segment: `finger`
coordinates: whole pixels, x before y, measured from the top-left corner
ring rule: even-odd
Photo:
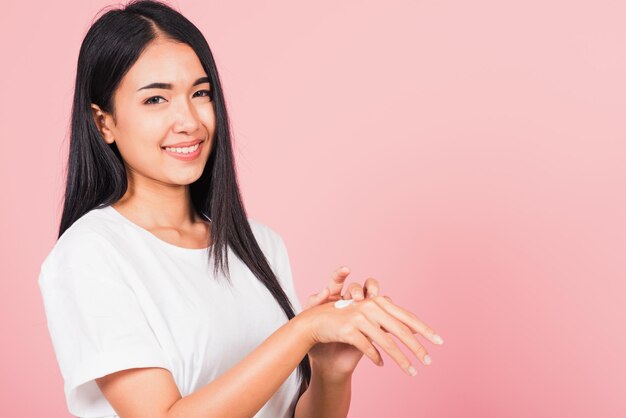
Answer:
[[[379,293],[380,285],[379,287],[379,282],[375,279],[370,277],[365,280],[364,286],[366,298],[370,298],[378,295]]]
[[[357,317],[362,319],[356,321],[356,327],[364,334],[371,339],[381,348],[390,355],[393,360],[408,374],[411,376],[416,376],[416,370],[409,359],[404,354],[393,339],[390,334],[384,332],[373,322],[365,315]]]
[[[346,338],[345,342],[354,346],[374,362],[377,366],[383,366],[384,364],[382,357],[380,353],[376,347],[371,343],[371,339],[366,337],[362,332],[355,328],[354,332],[350,333]]]
[[[432,361],[425,348],[416,338],[409,327],[390,314],[383,308],[374,302],[362,310],[369,320],[384,327],[387,333],[394,335],[411,350],[420,361],[425,365],[430,365]]]
[[[340,297],[342,296],[335,295],[331,295],[329,294],[325,301],[327,302],[336,301],[342,298]]]
[[[412,333],[419,333],[435,344],[443,344],[443,339],[430,327],[409,311],[402,308],[392,303],[390,298],[386,296],[372,298],[390,314],[402,322],[411,329]]]
[[[327,299],[328,299],[329,294],[329,290],[326,286],[320,293],[309,296],[307,307],[308,308],[318,305],[325,301]]]
[[[343,296],[343,299],[351,299],[360,300],[364,299],[364,295],[362,287],[359,283],[355,282],[352,282],[346,289],[346,291]]]
[[[331,276],[331,279],[328,285],[329,290],[331,295],[337,295],[337,296],[341,295],[344,283],[347,277],[350,273],[348,267],[342,266],[334,271]]]

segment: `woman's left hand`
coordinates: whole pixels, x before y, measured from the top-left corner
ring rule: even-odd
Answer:
[[[338,378],[343,378],[352,374],[364,353],[350,344],[336,342],[334,343],[319,343],[312,347],[308,353],[311,363],[312,370],[316,371],[327,377]],[[350,272],[347,267],[341,267],[333,272],[332,278],[328,286],[323,289],[320,293],[310,296],[306,309],[324,303],[341,299],[349,299],[362,300],[379,294],[379,282],[373,278],[367,278],[363,286],[353,281],[347,288],[345,293],[341,295],[344,283]]]

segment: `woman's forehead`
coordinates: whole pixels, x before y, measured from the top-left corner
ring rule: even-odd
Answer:
[[[171,84],[174,89],[181,88],[186,88],[197,81],[199,77],[207,76],[202,65],[195,52],[189,45],[170,41],[158,41],[152,43],[147,47],[129,70],[122,81],[120,88],[129,89],[135,92],[147,85],[154,83],[162,83]]]

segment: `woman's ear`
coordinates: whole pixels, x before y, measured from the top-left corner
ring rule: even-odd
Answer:
[[[91,104],[92,111],[95,123],[97,127],[103,138],[107,144],[112,144],[115,140],[112,132],[108,125],[111,121],[111,117],[107,113],[102,111],[97,105]]]

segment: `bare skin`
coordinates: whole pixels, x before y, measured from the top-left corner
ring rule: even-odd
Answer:
[[[119,201],[112,205],[121,214],[134,223],[149,231],[158,238],[170,244],[184,248],[193,249],[202,249],[213,244],[210,238],[210,223],[204,220],[198,215],[193,212],[194,221],[189,225],[172,225],[174,226],[164,225],[144,224],[144,218],[132,206],[126,207]]]
[[[120,417],[154,417],[158,418],[185,417],[251,417],[264,405],[299,363],[303,356],[315,346],[321,344],[347,344],[364,354],[374,363],[380,365],[381,354],[373,343],[385,351],[408,375],[413,363],[400,349],[391,335],[395,336],[423,363],[426,351],[413,334],[419,333],[433,343],[440,344],[435,331],[406,309],[392,303],[387,296],[372,296],[357,300],[348,307],[337,309],[332,301],[319,303],[328,299],[328,290],[312,298],[314,305],[308,307],[272,334],[252,352],[224,374],[187,396],[181,396],[169,371],[159,368],[137,368],[118,372],[96,379],[100,388]],[[298,401],[295,418],[324,417],[347,417],[350,396],[350,375],[327,374],[324,368],[313,370],[311,385]]]
[[[351,374],[363,353],[378,365],[380,354],[371,342],[376,342],[405,370],[411,363],[388,335],[394,333],[423,362],[425,351],[412,334],[419,332],[433,342],[433,332],[412,314],[378,295],[378,282],[369,278],[364,288],[357,284],[342,296],[341,291],[347,273],[335,273],[328,289],[311,298],[307,308],[272,334],[252,352],[224,374],[185,397],[181,395],[169,370],[155,367],[122,370],[96,379],[99,388],[120,417],[185,418],[204,417],[251,417],[270,399],[309,351],[312,357],[312,382],[298,402],[295,418],[318,417],[346,417],[349,405]],[[199,82],[206,74],[193,50],[187,45],[160,39],[151,44],[123,78],[113,96],[117,119],[92,104],[93,116],[104,141],[109,144],[116,143],[125,163],[129,181],[128,191],[114,206],[122,215],[168,243],[186,248],[205,248],[210,239],[210,225],[194,212],[189,193],[189,185],[200,177],[211,151],[215,129],[215,113],[212,101],[206,92],[212,88],[208,82]],[[163,146],[203,138],[200,157],[193,161],[184,162],[167,155]],[[360,299],[345,309],[334,308],[332,300],[353,298]],[[171,83],[173,89],[139,89],[154,82]],[[370,297],[362,300],[353,292],[369,289]]]
[[[209,225],[193,210],[189,193],[189,185],[200,177],[211,151],[216,124],[213,102],[208,94],[211,88],[209,81],[193,86],[195,81],[207,75],[193,50],[187,45],[159,39],[151,44],[122,80],[113,97],[116,110],[116,120],[93,103],[92,108],[94,119],[105,142],[109,144],[115,142],[125,162],[129,186],[125,195],[113,205],[121,214],[166,242],[186,248],[206,248],[210,238]],[[181,161],[171,157],[164,151],[163,146],[194,140],[203,139],[200,157],[193,161]],[[155,82],[173,83],[173,89],[137,89]]]

